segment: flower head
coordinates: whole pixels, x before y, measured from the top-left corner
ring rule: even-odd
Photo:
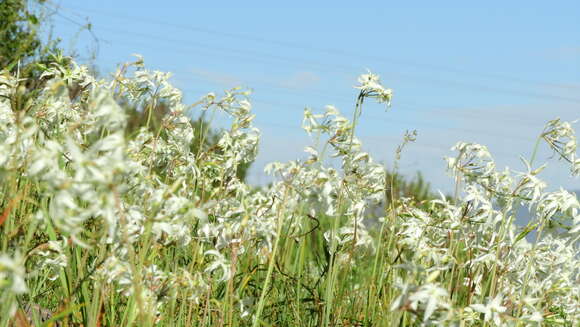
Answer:
[[[386,88],[381,84],[379,75],[376,75],[368,71],[368,74],[363,74],[359,76],[358,81],[360,85],[354,87],[361,90],[360,97],[369,97],[376,98],[379,103],[386,103],[388,107],[391,105],[392,93],[392,89]]]

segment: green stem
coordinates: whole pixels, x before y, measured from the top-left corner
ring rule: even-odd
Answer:
[[[534,146],[532,154],[530,160],[530,167],[532,166],[535,159],[537,155],[537,153],[542,136],[540,135],[537,139]]]
[[[265,299],[272,275],[277,251],[280,239],[281,234],[282,224],[283,210],[279,209],[278,212],[277,230],[276,234],[276,238],[270,259],[267,273],[266,278],[263,284],[261,294],[256,313],[252,326],[257,327],[260,323],[260,317],[264,307]],[[286,201],[286,193],[283,200]],[[286,191],[287,194],[287,188]]]

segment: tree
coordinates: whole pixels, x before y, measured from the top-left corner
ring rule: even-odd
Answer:
[[[387,202],[389,203],[393,201],[404,197],[414,199],[418,204],[435,198],[436,196],[431,189],[430,184],[424,180],[422,175],[419,171],[414,179],[410,179],[396,172],[388,172],[386,177],[387,181]],[[393,192],[390,192],[392,188]]]
[[[58,40],[50,41],[43,43],[39,33],[43,23],[36,13],[31,8],[31,3],[35,2],[42,4],[46,0],[2,0],[0,3],[0,69],[6,69],[12,72],[19,70],[20,76],[25,77],[35,76],[39,71],[38,64],[50,60],[50,53],[58,50]]]
[[[11,70],[17,65],[18,61],[32,57],[36,54],[41,45],[37,32],[39,25],[39,21],[36,15],[31,12],[28,7],[28,2],[24,0],[3,0],[0,4],[0,67],[5,67]]]

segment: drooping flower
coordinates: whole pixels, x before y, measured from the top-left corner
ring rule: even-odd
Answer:
[[[367,72],[369,73],[360,75],[358,79],[359,85],[355,86],[355,88],[360,89],[361,95],[362,97],[366,97],[375,98],[378,103],[384,103],[390,106],[393,93],[392,89],[386,88],[381,84],[379,75],[374,74],[369,71]]]

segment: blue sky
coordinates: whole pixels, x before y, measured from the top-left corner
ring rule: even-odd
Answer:
[[[132,60],[131,53],[142,53],[149,68],[174,72],[173,83],[184,91],[187,102],[194,102],[205,93],[239,85],[251,88],[257,127],[262,131],[261,151],[250,176],[251,183],[262,183],[268,180],[262,171],[264,164],[271,161],[285,161],[305,157],[302,150],[310,141],[300,127],[304,106],[321,112],[326,104],[333,104],[349,117],[356,97],[355,79],[368,68],[381,76],[383,83],[394,90],[393,107],[387,112],[379,105],[366,104],[358,130],[364,146],[376,159],[391,167],[395,150],[406,130],[417,129],[419,138],[405,150],[400,165],[401,173],[412,175],[419,171],[437,188],[450,192],[453,182],[445,173],[444,155],[452,155],[449,148],[459,140],[478,142],[489,147],[499,166],[523,170],[519,155],[529,157],[537,137],[546,121],[558,117],[567,120],[580,119],[580,1],[530,1],[366,2],[360,5],[329,2],[312,3],[299,1],[278,5],[272,2],[124,1],[83,1],[62,0],[48,2],[48,7],[61,6],[57,14],[52,16],[54,25],[53,34],[62,38],[64,47],[76,50],[83,59],[93,52],[97,54],[95,62],[102,74],[113,72],[119,63]],[[552,187],[580,189],[580,180],[569,177],[567,167],[553,158],[542,176]],[[543,145],[539,159],[548,159],[551,153]],[[91,22],[92,34],[79,26]],[[215,126],[223,126],[226,122],[219,116]],[[580,133],[580,123],[575,125]]]

